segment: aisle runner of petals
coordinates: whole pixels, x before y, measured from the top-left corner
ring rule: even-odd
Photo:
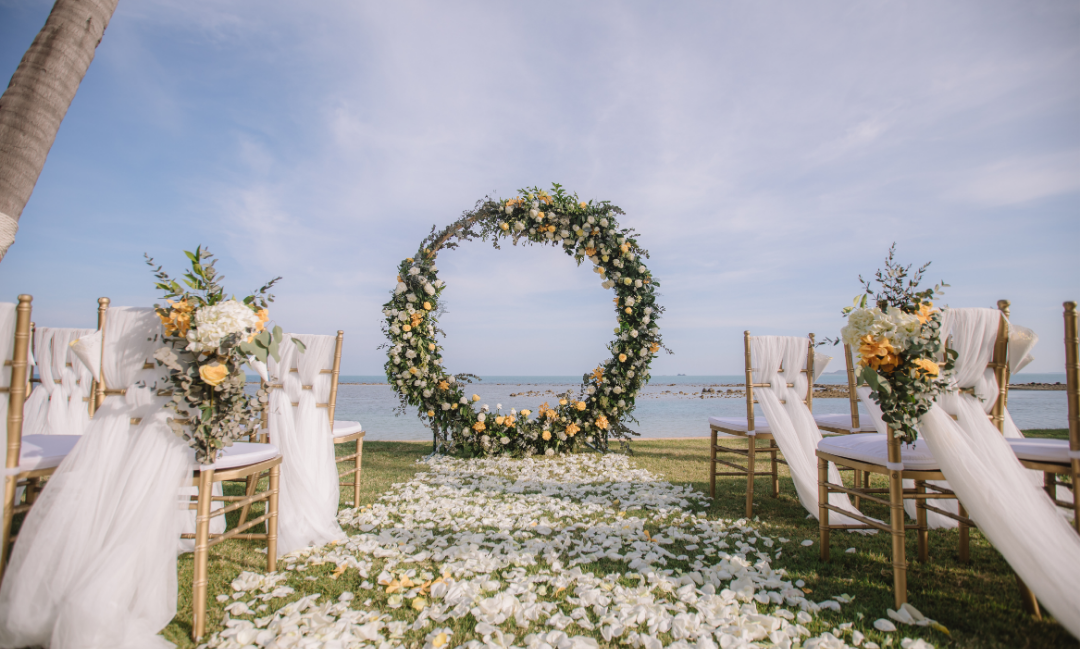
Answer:
[[[766,537],[745,521],[717,521],[704,518],[704,494],[663,481],[619,455],[578,455],[548,460],[483,459],[463,460],[437,456],[423,460],[429,470],[396,487],[373,506],[341,511],[339,521],[360,531],[345,543],[304,550],[283,558],[284,571],[267,575],[245,572],[233,582],[225,625],[205,646],[213,649],[319,647],[330,649],[413,647],[428,649],[480,648],[587,649],[620,643],[636,649],[725,649],[754,646],[878,649],[848,622],[813,638],[806,626],[821,609],[839,610],[848,596],[814,603],[771,562],[780,558],[788,539]],[[299,597],[289,583],[303,580],[308,567],[335,564],[330,580],[355,569],[363,581],[357,593],[345,592],[334,602],[318,594]],[[923,641],[903,639],[904,649],[933,649]],[[272,613],[266,602],[274,598],[294,599]]]

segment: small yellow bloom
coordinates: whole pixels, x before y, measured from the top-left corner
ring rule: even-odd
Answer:
[[[541,220],[543,219],[545,215],[544,212],[538,212],[537,216],[537,220]]]
[[[607,429],[609,424],[609,423],[605,415],[600,415],[596,420],[596,424],[598,428],[603,429]]]
[[[936,311],[934,310],[932,302],[927,304],[920,304],[919,312],[916,315],[920,321],[921,324],[926,324],[930,319],[931,314]]]
[[[448,389],[449,388],[449,384],[446,380],[442,380],[438,385],[439,390],[443,390],[444,391]]]
[[[411,326],[414,327],[418,326],[423,320],[425,314],[420,311],[416,311],[410,316],[411,320]]]
[[[596,253],[596,249],[591,247],[585,249],[586,256],[591,257],[595,255]]]
[[[914,364],[918,367],[920,372],[934,376],[938,376],[940,372],[940,367],[933,361],[928,359],[921,358],[914,360]]]
[[[256,314],[259,320],[255,327],[255,331],[259,332],[265,329],[265,324],[268,320],[268,309],[260,309]]]
[[[438,634],[432,641],[432,646],[436,649],[442,647],[447,644],[448,640],[448,635],[444,632]]]
[[[581,209],[585,209],[587,206],[586,202],[582,201],[583,202],[579,202],[579,206]]]
[[[479,395],[475,394],[473,394],[472,397],[472,401],[475,402],[479,401],[480,399]]]
[[[222,383],[228,376],[228,367],[215,361],[210,363],[200,366],[199,373],[204,382],[212,386],[216,386]]]
[[[412,327],[408,324],[406,324],[402,326],[402,330],[405,332],[407,332],[411,331]]]
[[[519,197],[507,200],[507,205],[512,207],[519,205],[523,203],[523,198]]]
[[[592,375],[598,382],[602,382],[603,378],[604,371],[602,366],[599,366],[593,371]]]
[[[428,346],[429,351],[435,351],[436,347],[437,346],[433,343],[429,343]]]
[[[434,410],[431,410],[427,411],[427,416],[430,418],[434,418],[435,414],[435,412]]]
[[[506,415],[503,420],[503,424],[509,427],[514,428],[516,420],[512,415]]]
[[[652,353],[656,353],[660,349],[660,345],[658,343],[654,343],[650,346],[650,350]]]
[[[410,373],[415,375],[416,373],[417,375],[418,369],[415,367],[410,367],[409,370]]]
[[[882,337],[875,338],[868,333],[861,339],[859,348],[860,364],[885,373],[892,373],[899,363],[897,352],[886,338]]]
[[[569,436],[574,436],[581,428],[574,423],[572,423],[567,426],[565,433]]]
[[[426,301],[423,304],[423,308],[426,310],[431,310],[432,306],[430,302]]]
[[[410,263],[412,263],[414,260],[414,258],[407,258],[406,261]]]
[[[475,431],[479,432],[483,432],[486,428],[485,424],[482,422],[476,422],[472,427]]]
[[[420,611],[424,609],[427,604],[426,600],[420,597],[417,597],[412,601],[411,606],[414,610]]]
[[[549,225],[547,228],[548,232],[554,233],[555,231],[556,233],[557,227],[554,225]]]
[[[622,354],[622,353],[618,357],[620,362],[624,362],[628,359],[627,358],[626,354]]]
[[[498,425],[502,425],[504,421],[505,417],[500,415],[495,418],[495,423]]]
[[[520,411],[522,417],[528,417],[531,413],[532,412],[528,409],[524,409]]]
[[[575,405],[576,409],[580,411],[582,411],[586,409],[586,403],[583,401],[578,401]]]
[[[455,403],[451,406],[452,411],[457,409],[459,404]]]
[[[500,228],[504,231],[508,231],[509,229],[509,224],[505,222],[501,222],[503,223],[500,223]]]
[[[624,243],[620,245],[620,248],[623,253],[627,253],[630,249],[630,245],[628,243]]]
[[[543,431],[542,433],[542,437],[544,441],[548,441],[550,440],[552,436],[550,431]]]
[[[632,308],[630,307],[626,307],[623,311],[627,314],[631,314],[632,312]]]

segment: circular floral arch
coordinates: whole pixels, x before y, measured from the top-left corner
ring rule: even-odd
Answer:
[[[392,297],[384,306],[383,330],[390,343],[385,369],[389,383],[398,394],[402,414],[410,406],[418,408],[419,416],[434,432],[436,449],[445,453],[461,447],[478,454],[552,455],[576,450],[583,444],[606,451],[612,438],[625,443],[638,434],[627,427],[639,389],[648,381],[651,361],[663,346],[657,322],[664,309],[655,302],[658,285],[643,261],[649,254],[638,245],[633,229],[620,229],[616,216],[625,212],[608,202],[582,201],[556,183],[550,193],[536,187],[519,190],[519,195],[507,200],[483,199],[470,211],[441,231],[432,230],[415,255],[402,261]],[[529,410],[502,412],[476,406],[481,397],[467,392],[474,375],[449,373],[442,365],[441,350],[435,336],[445,334],[438,326],[439,304],[445,284],[438,276],[435,261],[439,252],[475,238],[490,240],[497,249],[501,241],[558,246],[580,263],[590,260],[604,288],[613,290],[618,322],[616,336],[607,346],[612,356],[584,376],[580,388],[561,394],[556,402],[540,404],[535,413]]]

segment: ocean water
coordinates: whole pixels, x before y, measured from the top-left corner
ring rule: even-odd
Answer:
[[[743,376],[654,376],[649,384],[642,389],[634,413],[637,423],[627,423],[644,438],[707,437],[710,433],[707,421],[709,416],[745,416],[745,398],[702,395],[703,388],[722,389],[725,384],[733,388],[740,384]],[[395,416],[396,396],[382,376],[340,376],[335,419],[362,421],[367,440],[430,440],[431,435],[410,407],[404,415]],[[534,411],[544,401],[554,405],[560,393],[578,390],[580,377],[491,376],[469,386],[466,392],[478,394],[493,410],[500,405],[504,410],[529,408]],[[1009,392],[1009,410],[1020,429],[1067,427],[1065,391],[1030,391],[1014,390]],[[818,399],[813,402],[814,413],[848,413],[848,399]],[[1064,374],[1021,374],[1014,377],[1013,383],[1040,382],[1064,382]],[[817,383],[842,384],[847,380],[843,374],[826,374]]]

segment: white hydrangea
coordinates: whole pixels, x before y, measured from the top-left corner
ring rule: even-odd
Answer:
[[[858,349],[862,337],[869,335],[875,338],[884,337],[898,351],[903,351],[910,345],[911,341],[919,336],[921,329],[921,324],[917,316],[907,313],[890,305],[885,312],[875,307],[855,309],[848,316],[848,324],[840,330],[844,343]]]
[[[217,350],[224,338],[232,334],[243,334],[252,332],[259,323],[259,319],[249,307],[235,300],[229,300],[215,305],[201,308],[195,312],[194,326],[187,334],[188,345],[186,350],[197,352],[209,352]]]

